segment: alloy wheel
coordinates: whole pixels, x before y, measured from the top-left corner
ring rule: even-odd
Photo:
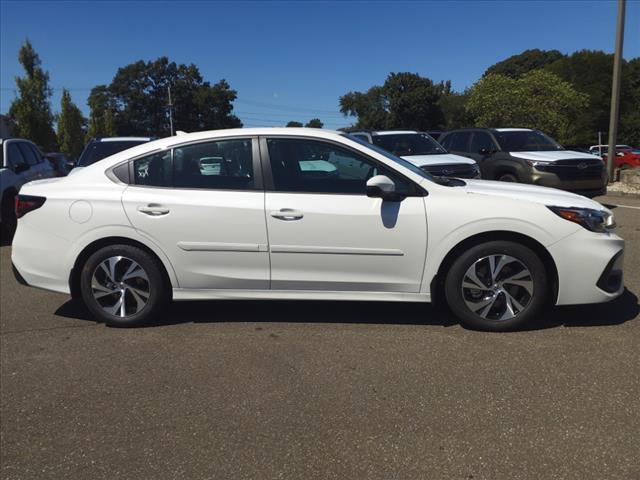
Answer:
[[[108,314],[124,318],[134,315],[143,310],[149,301],[150,291],[150,284],[148,276],[144,269],[132,259],[122,256],[112,256],[99,263],[92,276],[91,283],[91,292],[96,303]]]
[[[464,275],[461,286],[463,299],[469,310],[483,318],[496,321],[510,320],[525,310],[531,301],[534,293],[534,284],[532,274],[524,263],[512,256],[501,254],[487,256],[479,259],[470,266]]]

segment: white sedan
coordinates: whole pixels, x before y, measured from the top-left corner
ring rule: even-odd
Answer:
[[[372,145],[339,133],[314,129],[276,129],[260,128],[202,132],[161,139],[129,149],[87,167],[69,177],[31,182],[22,188],[15,206],[19,219],[11,256],[15,274],[24,284],[80,297],[96,318],[114,326],[135,325],[162,314],[169,301],[204,299],[271,299],[446,302],[462,323],[473,328],[506,331],[534,319],[548,302],[561,305],[606,302],[623,292],[622,270],[623,240],[613,232],[613,214],[599,203],[571,193],[536,186],[434,177],[408,162]]]

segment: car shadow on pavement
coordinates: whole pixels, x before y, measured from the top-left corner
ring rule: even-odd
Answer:
[[[232,301],[198,301],[173,303],[167,310],[166,314],[143,328],[149,328],[186,323],[240,322],[323,323],[367,324],[433,325],[450,326],[458,324],[457,319],[446,308],[419,303],[383,302],[307,301],[255,301],[236,300]],[[621,324],[636,318],[640,312],[637,296],[627,289],[618,299],[605,304],[558,307],[552,307],[542,314],[541,318],[527,326],[523,330],[538,330],[562,326],[569,327],[610,326]],[[88,321],[94,321],[90,314],[80,302],[70,301],[60,307],[54,314],[64,317]]]

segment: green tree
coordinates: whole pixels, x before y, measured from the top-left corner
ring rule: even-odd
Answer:
[[[51,89],[49,85],[49,74],[42,69],[40,58],[29,41],[25,40],[19,52],[18,58],[26,73],[25,77],[16,77],[15,81],[19,92],[17,97],[11,104],[8,114],[12,127],[13,132],[15,136],[30,139],[46,151],[53,151],[56,147],[56,137],[53,128],[53,116],[50,106]]]
[[[321,123],[321,120],[317,118],[312,118],[306,125],[305,123],[305,127],[310,128],[323,128],[324,125],[322,121]]]
[[[87,139],[99,137],[108,137],[117,136],[117,131],[115,125],[114,110],[115,112],[115,102],[111,97],[107,86],[103,85],[99,85],[92,89],[87,101],[90,111],[87,134]]]
[[[438,102],[445,118],[445,124],[444,128],[447,130],[469,127],[474,124],[474,117],[466,110],[466,104],[469,95],[468,91],[462,92],[455,92],[451,92],[443,95]]]
[[[169,61],[167,57],[162,57],[154,61],[145,62],[141,60],[120,68],[109,85],[94,87],[89,103],[92,112],[91,116],[90,129],[92,133],[99,127],[106,128],[108,122],[106,116],[109,110],[118,135],[135,135],[164,136],[169,135],[168,102],[168,88],[171,88],[173,107],[173,120],[175,129],[187,131],[241,127],[240,119],[233,115],[233,101],[238,97],[236,93],[224,79],[213,85],[203,79],[196,65],[177,64]]]
[[[286,125],[286,127],[303,127],[303,125],[301,122],[295,121],[289,121]]]
[[[553,73],[574,86],[576,90],[587,95],[589,99],[589,110],[575,117],[576,143],[581,144],[589,144],[596,143],[598,131],[607,132],[609,125],[613,61],[613,55],[600,51],[581,50],[545,66],[545,70]],[[619,143],[631,143],[638,142],[639,138],[627,137],[640,128],[637,123],[639,106],[637,94],[638,72],[637,68],[630,62],[623,61],[621,82]]]
[[[539,129],[552,136],[562,143],[576,143],[575,119],[586,111],[589,97],[577,91],[568,83],[551,73],[541,70],[535,70],[524,75],[518,80],[503,75],[491,74],[480,79],[470,91],[466,108],[475,119],[476,127],[522,127]]]
[[[357,117],[357,128],[386,129],[403,128],[421,130],[436,129],[443,128],[446,123],[442,109],[439,103],[442,96],[452,93],[450,82],[435,83],[431,80],[414,73],[390,73],[382,86],[374,86],[364,92],[349,92],[339,98],[340,110],[344,115]]]
[[[72,101],[69,91],[64,88],[61,101],[61,110],[58,116],[57,135],[59,150],[74,159],[78,157],[82,151],[84,144],[84,128],[86,121],[80,110]]]
[[[531,49],[510,57],[493,65],[486,70],[483,76],[494,74],[498,74],[517,79],[521,77],[528,72],[539,69],[564,57],[562,53],[557,50],[552,50],[548,51],[536,49]]]

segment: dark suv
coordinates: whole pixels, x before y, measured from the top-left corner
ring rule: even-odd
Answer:
[[[82,152],[77,162],[76,167],[85,167],[112,155],[154,139],[150,137],[107,137],[105,138],[97,138],[91,139]]]
[[[606,194],[607,174],[601,159],[594,155],[576,151],[567,150],[554,140],[538,130],[515,128],[472,128],[446,132],[439,139],[441,144],[452,153],[469,157],[477,161],[480,167],[483,179],[527,183],[563,189],[590,197]]]

